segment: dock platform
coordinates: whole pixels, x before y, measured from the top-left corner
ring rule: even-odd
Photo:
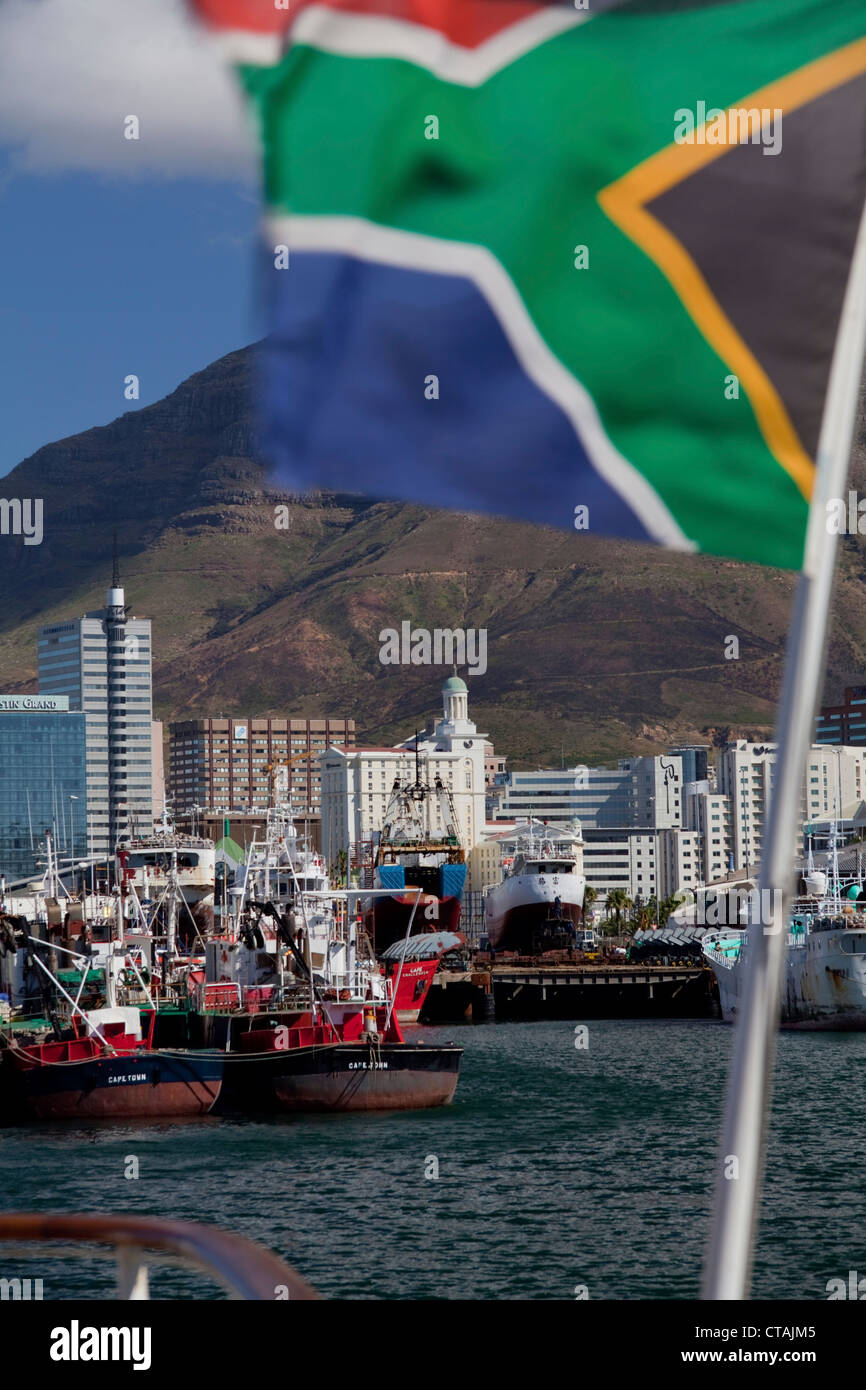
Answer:
[[[718,1017],[715,980],[711,969],[693,961],[668,965],[592,964],[539,964],[503,964],[480,969],[444,970],[435,974],[421,1017],[426,1022],[469,1020],[480,1021],[553,1018],[568,1019],[631,1017]]]

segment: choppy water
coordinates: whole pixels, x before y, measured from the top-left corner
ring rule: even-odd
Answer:
[[[0,1206],[6,1210],[115,1211],[211,1221],[265,1243],[289,1261],[324,1295],[357,1298],[574,1298],[577,1284],[599,1299],[697,1297],[731,1030],[713,1021],[616,1021],[591,1022],[588,1051],[574,1047],[574,1024],[563,1022],[417,1030],[423,1038],[455,1038],[466,1048],[457,1098],[447,1110],[397,1114],[77,1127],[56,1125],[0,1131]],[[779,1041],[776,1094],[754,1294],[771,1298],[826,1298],[826,1281],[855,1269],[866,1276],[866,1187],[862,1181],[861,1148],[866,1126],[866,1035],[782,1034]],[[102,1297],[113,1287],[111,1265],[98,1261],[6,1265],[0,1250],[0,1275],[42,1275],[45,1297]],[[212,1287],[176,1270],[154,1276],[153,1296],[219,1296]],[[128,1181],[123,1173],[129,1156],[138,1158],[140,1178]]]

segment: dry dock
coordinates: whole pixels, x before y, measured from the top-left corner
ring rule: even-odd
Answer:
[[[504,964],[460,971],[439,971],[434,978],[421,1018],[428,1022],[467,1020],[480,1021],[553,1018],[570,1019],[629,1017],[694,1018],[719,1016],[713,971],[695,962],[666,965],[592,964],[539,964]]]

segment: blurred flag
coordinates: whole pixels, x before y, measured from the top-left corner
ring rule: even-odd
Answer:
[[[588,532],[641,538],[794,569],[801,566],[819,425],[848,270],[866,195],[866,5],[860,0],[591,0],[558,5],[504,0],[192,0],[198,13],[225,36],[257,115],[263,137],[271,333],[265,359],[266,438],[280,478],[290,488],[322,487],[514,517]]]

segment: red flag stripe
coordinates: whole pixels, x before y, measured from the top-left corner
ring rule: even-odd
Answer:
[[[292,0],[291,10],[275,9],[274,0],[192,0],[193,9],[209,24],[219,29],[278,35],[288,31],[301,12],[313,5],[346,14],[376,16],[413,23],[439,32],[451,42],[470,49],[479,46],[501,31],[545,9],[545,5],[535,0],[325,0]]]

